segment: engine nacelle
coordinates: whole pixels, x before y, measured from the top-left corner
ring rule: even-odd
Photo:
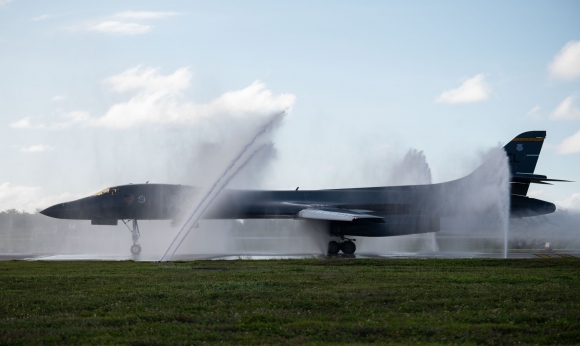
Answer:
[[[440,231],[440,217],[432,215],[390,215],[383,218],[385,222],[378,222],[367,219],[358,219],[351,222],[331,222],[330,229],[331,234],[337,236],[357,236],[374,237],[397,236],[403,235],[436,232]]]
[[[516,195],[511,195],[510,217],[528,217],[548,214],[552,213],[556,210],[556,206],[552,203],[537,199]]]

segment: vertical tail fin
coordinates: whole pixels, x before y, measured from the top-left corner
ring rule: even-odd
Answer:
[[[510,169],[512,176],[529,175],[533,174],[539,157],[544,140],[546,136],[546,131],[529,131],[519,135],[503,147],[509,159]],[[526,195],[529,187],[529,182],[516,182],[512,179],[511,188],[511,193],[514,194],[524,196]]]

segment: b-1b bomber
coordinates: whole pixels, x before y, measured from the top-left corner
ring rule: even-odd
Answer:
[[[353,237],[384,237],[436,232],[440,230],[441,217],[451,216],[460,212],[465,201],[453,198],[473,189],[485,164],[463,178],[443,183],[423,185],[374,187],[316,190],[224,190],[202,217],[209,219],[294,219],[326,221],[329,235],[338,239],[328,242],[328,254],[355,254],[356,248]],[[55,218],[77,220],[90,220],[92,225],[117,225],[119,219],[126,223],[132,220],[132,254],[139,254],[141,250],[138,220],[172,220],[172,224],[179,224],[202,188],[183,185],[161,184],[130,184],[107,188],[91,196],[68,202],[57,204],[41,211],[44,215]],[[531,183],[546,184],[551,181],[562,181],[533,173],[546,135],[546,131],[530,131],[518,135],[503,147],[508,158],[511,177],[510,186],[510,217],[529,217],[555,212],[555,204],[526,196]],[[476,204],[478,196],[471,196]]]

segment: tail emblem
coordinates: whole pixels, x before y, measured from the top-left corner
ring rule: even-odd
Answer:
[[[522,151],[523,149],[523,144],[517,144],[516,149],[518,151]]]

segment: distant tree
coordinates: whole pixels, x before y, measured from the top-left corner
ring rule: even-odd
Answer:
[[[0,213],[0,214],[11,215],[18,215],[26,213],[23,211],[21,212],[16,209],[8,209],[4,211]]]
[[[25,211],[19,211],[16,209],[8,209],[0,213],[0,226],[4,227],[15,228],[24,228],[31,227],[33,221],[32,219],[33,215]]]

